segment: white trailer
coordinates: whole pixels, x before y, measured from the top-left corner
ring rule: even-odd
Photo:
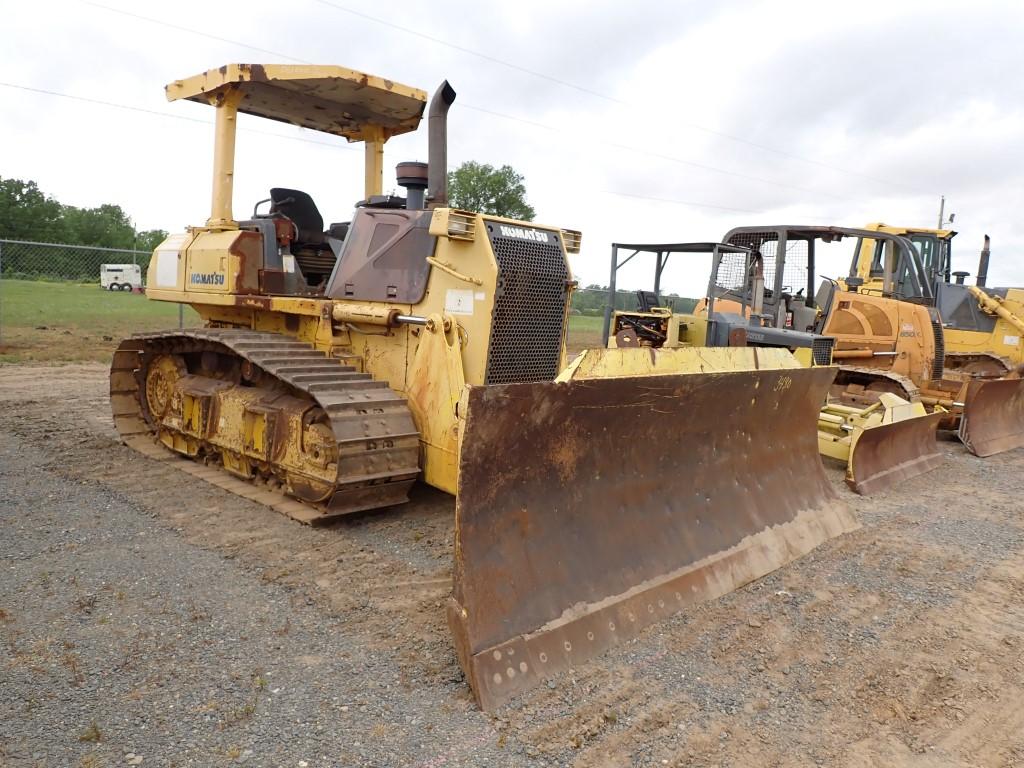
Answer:
[[[136,264],[102,264],[100,278],[102,288],[112,291],[119,290],[125,290],[130,291],[142,285],[141,267]]]

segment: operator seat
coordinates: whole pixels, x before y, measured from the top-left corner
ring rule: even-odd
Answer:
[[[290,220],[296,228],[296,237],[290,249],[300,272],[309,288],[317,292],[322,292],[335,267],[338,257],[327,238],[329,233],[324,233],[324,222],[322,217],[310,195],[302,191],[288,188],[272,188],[270,192],[271,196],[271,214],[278,214]]]
[[[825,278],[821,284],[815,296],[815,304],[821,313],[817,321],[816,332],[820,333],[824,326],[832,309],[832,305],[837,288],[836,282]]]
[[[639,311],[645,313],[650,312],[652,308],[661,306],[660,299],[656,293],[652,291],[647,291],[641,290],[636,292],[637,296]]]
[[[302,191],[288,188],[272,188],[270,192],[271,198],[271,213],[279,213],[290,219],[294,223],[297,230],[296,242],[305,245],[316,246],[324,243],[324,221],[313,200],[310,195]]]

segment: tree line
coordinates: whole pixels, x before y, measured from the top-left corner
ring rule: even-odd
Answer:
[[[64,204],[41,190],[35,181],[0,177],[0,239],[26,240],[144,251],[152,251],[168,234],[162,230],[137,230],[124,210],[117,204],[104,204],[94,208],[82,208]]]
[[[572,309],[575,313],[593,316],[603,315],[605,307],[608,302],[608,287],[594,284],[575,290],[572,297]],[[690,313],[696,305],[697,299],[682,297],[675,293],[661,293],[662,303],[680,313]],[[615,303],[615,310],[626,311],[634,311],[639,307],[636,291],[616,290]]]

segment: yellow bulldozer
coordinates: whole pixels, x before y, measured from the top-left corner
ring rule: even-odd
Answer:
[[[945,368],[945,336],[928,273],[917,249],[907,237],[882,231],[828,226],[762,226],[733,228],[718,244],[704,244],[715,252],[707,296],[689,317],[660,312],[645,332],[643,314],[608,312],[604,337],[615,346],[675,343],[723,346],[748,345],[791,349],[807,364],[841,364],[819,422],[819,446],[824,454],[848,461],[847,483],[860,492],[872,492],[936,467],[941,458],[932,438],[936,429],[955,431],[971,453],[986,457],[1024,444],[1024,383],[1016,376],[995,376],[972,369],[968,364],[980,357],[974,353],[955,369]],[[848,239],[856,240],[859,255],[866,240],[871,240],[880,286],[865,288],[854,269],[843,284],[828,279],[815,291],[816,243]],[[616,270],[616,250],[645,248],[658,254],[656,287],[670,246],[639,246],[613,245],[613,275]]]
[[[927,386],[935,399],[951,394],[965,417],[953,426],[971,451],[982,457],[1024,445],[1024,384],[1020,377],[1022,354],[1019,336],[1024,323],[1014,311],[1023,293],[1012,289],[985,289],[990,253],[988,236],[982,250],[976,287],[964,285],[965,272],[951,273],[951,243],[955,231],[869,224],[856,244],[849,274],[839,285],[857,293],[859,297],[878,297],[912,305],[926,305],[934,320],[942,367]],[[903,242],[906,253],[896,258],[889,257],[887,243],[890,238]]]
[[[142,334],[125,339],[114,354],[109,381],[114,422],[126,444],[309,524],[401,504],[417,479],[455,495],[453,590],[446,612],[460,663],[480,706],[491,710],[541,680],[579,663],[685,607],[735,589],[857,525],[856,517],[833,493],[816,451],[815,420],[835,370],[802,368],[786,349],[587,350],[568,362],[565,345],[573,282],[567,256],[580,250],[580,232],[452,208],[447,195],[447,114],[456,92],[445,81],[429,101],[425,92],[342,67],[234,64],[169,84],[166,95],[216,108],[212,206],[207,223],[170,236],[155,251],[148,269],[147,298],[189,304],[204,321],[201,328]],[[275,187],[247,219],[235,219],[232,204],[236,120],[241,112],[365,143],[365,196],[343,222],[326,223],[313,199],[301,190]],[[383,146],[390,137],[415,130],[427,110],[429,163],[401,163],[396,172],[405,196],[383,194]]]
[[[932,285],[935,302],[943,322],[947,370],[999,377],[1018,371],[1024,364],[1024,289],[989,287],[987,281],[991,252],[990,237],[985,235],[974,285],[966,285],[967,271],[952,271],[952,241],[958,232],[952,230],[890,226],[882,223],[870,223],[864,229],[902,236],[915,245]],[[881,293],[884,289],[877,242],[870,238],[859,241],[850,274],[863,281],[860,291]],[[903,284],[897,281],[891,286],[895,296],[902,299]]]
[[[795,255],[789,265],[776,261],[771,245],[753,241],[749,244],[726,242],[659,244],[613,244],[611,276],[603,339],[607,347],[667,349],[708,345],[721,348],[788,349],[805,366],[831,366],[834,358],[844,361],[849,353],[835,349],[836,339],[823,329],[829,325],[829,314],[802,300],[815,273],[813,244],[799,262]],[[910,380],[842,365],[828,397],[819,403],[818,444],[820,453],[845,464],[847,485],[857,493],[872,494],[894,486],[903,480],[935,469],[943,461],[934,438],[941,414],[928,414]],[[690,313],[678,313],[660,296],[661,277],[671,254],[709,254],[712,258],[711,275],[705,296]],[[654,290],[637,292],[638,311],[613,311],[617,270],[642,252],[655,255]],[[855,375],[855,397],[843,381]],[[619,251],[632,252],[620,260]],[[785,305],[772,299],[787,297]],[[738,240],[736,229],[728,236]]]

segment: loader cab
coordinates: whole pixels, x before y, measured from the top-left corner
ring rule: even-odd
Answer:
[[[851,278],[858,280],[860,285],[866,285],[865,292],[880,292],[886,296],[897,296],[905,300],[926,303],[932,302],[934,295],[933,287],[945,267],[943,261],[943,249],[939,240],[933,236],[921,234],[906,237],[877,235],[871,238],[859,237],[856,242],[854,260],[850,275],[845,282],[852,288]],[[872,253],[869,274],[869,283],[857,275],[858,254],[862,254],[866,249]]]
[[[937,282],[933,270],[941,269],[942,250],[937,242],[923,235],[916,244],[910,237],[884,232],[860,232],[857,237],[853,261],[848,275],[843,281],[846,288],[861,293],[878,295],[931,306],[935,305],[935,290]],[[870,270],[865,280],[862,262],[867,251],[872,252]]]
[[[952,230],[943,230],[897,227],[879,223],[871,223],[864,228],[869,231],[901,237],[907,240],[917,252],[922,265],[925,280],[931,284],[935,294],[939,283],[950,283],[953,277],[951,259],[952,238],[958,233]],[[883,245],[879,240],[872,238],[858,239],[849,275],[858,275],[868,284],[881,282],[885,273],[883,249]]]

